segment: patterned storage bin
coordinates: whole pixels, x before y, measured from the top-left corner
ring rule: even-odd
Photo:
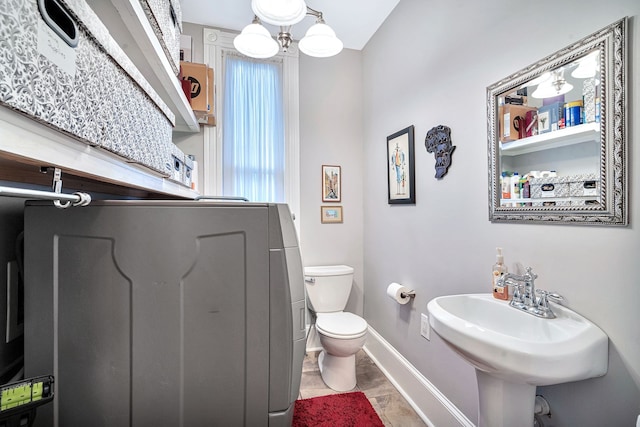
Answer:
[[[530,182],[530,198],[534,199],[547,198],[561,198],[569,196],[569,187],[570,177],[566,176],[564,177],[542,178],[532,178]]]
[[[192,187],[193,177],[193,165],[194,167],[193,159],[190,155],[186,155],[185,158],[185,163],[183,179],[183,184],[188,187],[190,188]]]
[[[569,184],[570,197],[595,197],[600,195],[600,179],[598,175],[594,173],[590,174],[574,175]]]
[[[596,199],[588,198],[584,198],[586,199],[575,199],[571,200],[571,206],[599,206],[599,201]]]
[[[560,207],[571,206],[571,202],[567,200],[538,200],[532,202],[532,206],[535,207],[540,207],[551,206]]]
[[[168,156],[166,164],[166,169],[169,174],[169,178],[174,181],[182,184],[183,182],[185,159],[186,155],[182,151],[182,150],[172,143],[168,148],[169,148],[170,155]]]
[[[84,0],[59,0],[55,2],[45,2],[51,20],[60,24],[47,25],[36,0],[10,0],[0,8],[0,104],[21,112],[38,121],[70,135],[87,144],[98,146],[164,174],[167,148],[171,142],[172,129],[175,117],[109,34],[107,29]]]
[[[160,43],[167,57],[176,76],[178,75],[180,63],[180,36],[182,32],[182,15],[180,2],[177,0],[139,0]]]

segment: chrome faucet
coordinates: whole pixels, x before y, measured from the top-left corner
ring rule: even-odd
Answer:
[[[515,304],[521,304],[528,307],[533,307],[536,305],[535,288],[535,280],[538,276],[532,272],[532,268],[527,266],[525,275],[517,275],[508,273],[504,275],[506,281],[515,281],[522,282],[522,284],[515,283],[516,290],[514,293],[514,297],[511,302],[512,307],[517,305]]]
[[[560,302],[564,299],[560,295],[542,290],[535,290],[535,280],[538,276],[532,272],[532,268],[527,266],[525,274],[519,275],[507,273],[500,277],[497,282],[497,286],[507,286],[510,282],[514,287],[513,296],[509,306],[522,310],[539,317],[552,319],[556,317],[549,306],[548,301]],[[541,294],[538,299],[535,294]]]

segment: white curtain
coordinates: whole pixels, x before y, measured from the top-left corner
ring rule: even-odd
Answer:
[[[257,61],[227,53],[224,60],[223,141],[223,195],[228,196],[242,196],[253,202],[285,202],[284,184],[285,154],[282,84],[282,64],[278,62]]]

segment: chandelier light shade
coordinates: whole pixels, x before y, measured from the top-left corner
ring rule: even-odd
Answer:
[[[307,7],[304,0],[252,0],[251,6],[254,13],[263,21],[267,23],[279,26],[288,26],[293,25],[301,21],[307,15]]]
[[[573,89],[573,85],[567,82],[564,77],[564,67],[551,72],[551,78],[543,81],[531,95],[532,97],[540,99],[554,97],[567,93]]]
[[[571,76],[577,78],[590,78],[595,76],[598,68],[598,63],[599,51],[595,51],[582,58],[578,61],[578,65],[576,69],[571,73]]]
[[[570,83],[565,83],[558,89],[553,85],[551,80],[540,85],[531,95],[532,97],[540,99],[550,98],[564,94],[568,92],[574,88]]]
[[[544,82],[551,77],[551,73],[547,71],[541,75],[534,79],[526,82],[521,85],[520,88],[531,87],[536,86]]]
[[[305,36],[299,41],[299,47],[302,52],[310,56],[317,57],[330,57],[335,55],[342,51],[343,47],[343,43],[336,36],[335,31],[323,22],[318,22],[311,27],[310,27]]]
[[[255,58],[268,58],[277,54],[280,48],[286,53],[292,41],[291,34],[291,26],[301,21],[307,14],[316,17],[316,22],[307,32],[299,43],[299,47],[302,52],[310,56],[323,58],[333,56],[342,51],[343,47],[342,41],[338,39],[333,29],[326,24],[321,13],[307,6],[304,0],[252,0],[252,8],[255,14],[253,23],[244,28],[241,33],[234,40],[234,47],[244,55]],[[261,21],[279,26],[280,30],[276,41],[271,36],[266,28],[261,25]]]
[[[277,54],[279,50],[279,45],[271,36],[267,29],[261,25],[259,19],[255,18],[252,23],[246,26],[238,36],[236,36],[233,43],[235,48],[241,53],[247,56],[255,58],[269,58]]]

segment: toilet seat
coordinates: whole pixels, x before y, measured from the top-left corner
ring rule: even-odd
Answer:
[[[364,319],[352,313],[346,312],[335,312],[333,313],[322,313],[318,315],[315,325],[317,331],[322,334],[329,337],[339,339],[352,339],[361,337],[366,334],[368,325]]]

